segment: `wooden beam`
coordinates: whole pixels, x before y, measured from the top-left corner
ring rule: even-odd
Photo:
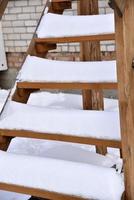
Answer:
[[[83,36],[85,35],[81,36],[75,36],[61,37],[45,38],[35,38],[35,42],[38,43],[64,43],[79,42],[98,41],[102,41],[115,40],[115,35],[114,33],[110,33],[108,34],[101,34],[97,35]]]
[[[8,2],[8,0],[0,0],[0,21],[2,17],[7,6]]]
[[[45,132],[43,133],[36,132],[32,131],[22,130],[16,130],[0,129],[0,136],[17,137],[23,137],[32,138],[41,139],[50,140],[59,141],[68,142],[84,144],[94,145],[106,147],[121,148],[121,141],[112,140],[104,139],[100,139],[89,137],[84,137],[68,135],[60,134],[56,133],[54,134]]]
[[[61,83],[53,82],[45,82],[47,83],[43,82],[18,82],[17,84],[17,88],[22,89],[76,89],[80,90],[85,89],[85,90],[92,89],[96,90],[99,89],[117,89],[117,83],[111,83],[113,82],[105,83],[106,82],[98,83],[84,83],[76,82],[72,83],[60,82]]]
[[[134,1],[132,0],[127,0],[126,5],[123,16],[124,17],[120,18],[116,10],[115,11],[116,21],[115,19],[116,29],[116,41],[117,59],[117,63],[118,85],[119,96],[120,118],[121,126],[122,144],[122,149],[124,165],[125,185],[126,192],[125,199],[128,200],[134,200],[134,145],[134,70],[132,66],[132,62],[134,57],[134,24],[133,26],[134,18]]]

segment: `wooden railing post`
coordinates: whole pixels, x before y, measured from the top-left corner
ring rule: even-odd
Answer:
[[[133,67],[134,51],[134,1],[132,0],[126,0],[125,4],[126,3],[123,15],[122,17],[119,16],[117,11],[115,8],[115,13],[116,35],[116,44],[117,60],[117,64],[118,86],[119,98],[120,112],[121,134],[122,138],[122,149],[124,164],[125,186],[126,191],[125,194],[125,199],[128,200],[134,200],[134,69]]]
[[[86,110],[102,110],[104,109],[103,96],[103,91],[88,90],[84,90],[82,91],[83,101],[83,108]],[[97,41],[91,42],[91,41],[89,42],[82,42],[80,45],[80,57],[82,61],[100,61],[101,59],[100,44],[101,43]],[[80,0],[82,1],[78,1],[78,13],[81,15],[92,15],[99,14],[98,1],[99,0]],[[107,150],[105,147],[100,146],[96,146],[96,152],[102,154],[106,154]]]
[[[96,42],[82,42],[80,45],[80,57],[82,61],[100,61],[101,59],[100,46],[100,42],[94,41]],[[86,90],[82,92],[83,96],[83,108],[86,110],[103,110],[104,107],[103,102],[103,98],[102,91],[88,91]],[[94,15],[99,13],[98,2],[98,0],[80,0],[82,1],[78,1],[78,13],[81,15]]]

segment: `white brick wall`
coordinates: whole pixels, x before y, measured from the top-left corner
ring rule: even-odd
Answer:
[[[9,1],[8,6],[3,17],[2,23],[4,36],[5,44],[5,48],[7,52],[25,52],[27,48],[27,46],[32,37],[36,27],[38,21],[45,4],[46,0],[13,0]],[[72,43],[74,44],[64,44],[58,45],[57,52],[63,51],[62,52],[70,51],[72,52],[79,51],[79,44],[78,44]],[[113,11],[108,7],[107,0],[99,0],[100,13],[108,13]],[[101,49],[105,51],[109,51],[114,50],[114,42],[105,42],[101,44]],[[77,5],[74,1],[72,6],[73,10],[68,10],[64,12],[64,14],[71,15],[75,15],[77,12]]]
[[[27,48],[27,46],[32,37],[34,32],[41,13],[44,7],[46,0],[11,0],[13,1],[9,1],[8,5],[2,20],[3,34],[4,32],[5,47],[7,52],[25,52]]]

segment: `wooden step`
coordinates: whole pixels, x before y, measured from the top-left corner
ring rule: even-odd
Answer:
[[[90,111],[76,110],[72,111],[52,109],[47,109],[40,107],[32,106],[24,104],[13,102],[8,102],[8,103],[1,117],[0,124],[0,136],[21,137],[44,139],[63,141],[70,142],[86,144],[97,145],[109,147],[121,148],[120,135],[120,128],[118,112],[94,111]]]
[[[81,16],[73,16],[59,15],[50,13],[46,13],[42,18],[37,30],[37,38],[35,38],[36,43],[58,43],[75,42],[79,42],[92,40],[94,41],[99,40],[97,41],[109,40],[113,40],[115,39],[114,24],[114,15],[112,14],[99,15]]]
[[[117,89],[116,66],[116,62],[114,61],[86,62],[54,61],[40,58],[32,56],[28,56],[25,61],[19,74],[17,78],[17,88],[30,89],[85,89]]]
[[[100,167],[89,164],[79,163],[61,160],[52,159],[48,158],[36,157],[21,155],[13,154],[5,152],[0,151],[0,189],[10,191],[27,194],[44,198],[60,200],[67,200],[96,199],[102,199],[115,200],[120,200],[122,194],[124,190],[124,186],[122,176],[116,172],[116,170],[112,168]]]

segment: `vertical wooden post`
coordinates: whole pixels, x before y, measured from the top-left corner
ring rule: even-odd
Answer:
[[[84,42],[80,44],[80,56],[82,61],[97,61],[101,60],[100,45],[100,43],[98,42]],[[103,102],[103,95],[102,91],[90,91],[84,90],[83,93],[83,108],[87,110],[90,109],[99,110],[103,110],[104,107]],[[82,0],[78,1],[78,13],[81,15],[94,15],[99,13],[98,8],[98,0]]]
[[[117,60],[117,64],[118,86],[119,96],[120,114],[121,131],[122,141],[122,149],[124,164],[125,185],[126,189],[125,198],[127,200],[134,200],[134,70],[133,66],[134,52],[134,0],[126,0],[126,4],[124,14],[123,12],[123,17],[119,17],[117,12],[115,9],[115,13],[116,35],[116,44]]]
[[[82,91],[83,101],[83,108],[86,110],[93,110],[91,109],[98,110],[102,110],[104,109],[103,96],[103,91],[85,90]],[[101,60],[100,44],[101,43],[97,41],[91,42],[91,41],[89,42],[82,42],[80,45],[80,56],[82,61],[97,61]],[[98,2],[98,0],[82,0],[78,1],[78,13],[81,15],[94,15],[99,13]],[[96,152],[102,154],[106,154],[107,150],[105,147],[100,146],[96,146]]]

